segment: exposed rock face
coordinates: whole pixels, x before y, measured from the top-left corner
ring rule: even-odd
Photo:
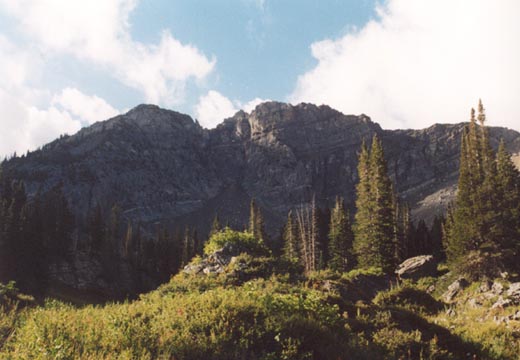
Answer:
[[[35,192],[41,185],[45,188],[61,183],[76,213],[83,214],[97,203],[107,206],[117,202],[127,218],[147,222],[170,220],[177,223],[194,222],[199,226],[208,225],[217,209],[223,219],[234,225],[243,225],[247,219],[247,204],[253,196],[266,214],[268,224],[280,225],[288,210],[309,201],[314,193],[320,205],[331,205],[337,195],[343,195],[350,205],[354,202],[354,189],[357,178],[357,154],[364,139],[369,140],[376,133],[382,138],[391,174],[401,197],[416,206],[415,214],[431,218],[431,212],[440,211],[454,196],[462,125],[436,125],[424,130],[384,131],[366,116],[345,115],[328,107],[303,104],[296,106],[274,102],[260,104],[250,115],[241,111],[212,130],[204,130],[188,116],[151,105],[140,105],[125,114],[83,129],[73,136],[64,137],[25,157],[13,159],[6,164],[6,170],[25,180],[28,192]],[[511,152],[520,152],[520,133],[502,128],[492,128],[490,132],[494,146],[502,136]]]
[[[24,157],[12,159],[5,164],[5,172],[24,180],[29,194],[60,184],[80,222],[85,220],[85,214],[98,203],[108,210],[115,202],[120,206],[126,219],[141,223],[154,234],[156,223],[168,223],[175,231],[187,226],[196,227],[204,235],[217,211],[222,221],[236,227],[243,227],[247,222],[249,201],[253,196],[262,210],[270,233],[277,234],[289,209],[310,202],[314,193],[319,206],[331,206],[337,195],[343,196],[349,206],[353,207],[357,170],[357,155],[363,139],[369,141],[376,132],[383,141],[390,172],[400,196],[414,207],[414,214],[429,220],[454,198],[462,125],[435,125],[427,129],[386,131],[366,116],[345,115],[329,107],[304,104],[293,106],[273,101],[259,105],[251,114],[239,112],[212,130],[204,129],[189,116],[150,105],[141,105],[124,114],[83,129],[74,135],[63,137]],[[502,128],[490,128],[491,142],[495,147],[502,136],[511,153],[520,153],[520,133]]]
[[[203,274],[207,275],[212,274],[219,274],[224,272],[226,268],[230,263],[234,261],[235,257],[241,254],[245,250],[240,248],[229,243],[226,243],[223,248],[220,249],[205,257],[198,263],[193,264],[189,264],[184,267],[183,272],[189,274]]]
[[[400,264],[395,272],[401,279],[418,279],[422,277],[433,276],[436,274],[436,263],[432,255],[423,255],[419,256],[413,257],[406,260]]]

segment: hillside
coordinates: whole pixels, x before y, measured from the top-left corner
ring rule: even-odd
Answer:
[[[137,301],[80,307],[51,300],[39,306],[29,302],[18,308],[11,299],[21,298],[13,287],[0,287],[1,320],[0,329],[0,358],[67,359],[262,359],[516,359],[520,344],[516,335],[520,329],[519,284],[506,279],[486,280],[469,285],[462,279],[456,279],[442,267],[433,272],[434,277],[426,276],[400,281],[375,269],[355,270],[342,274],[324,271],[302,275],[297,269],[291,270],[281,260],[242,249],[239,256],[231,257],[219,273],[185,271],[151,293],[141,295]],[[189,268],[200,266],[202,259],[194,259]],[[215,256],[217,252],[209,254],[202,262]]]

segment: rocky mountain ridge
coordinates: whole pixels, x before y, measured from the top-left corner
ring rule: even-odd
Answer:
[[[321,206],[330,205],[337,195],[344,196],[349,205],[354,202],[354,187],[357,180],[357,153],[364,138],[368,142],[375,133],[382,138],[391,174],[400,197],[412,204],[418,215],[430,216],[452,199],[457,174],[460,139],[463,124],[437,124],[422,130],[384,130],[366,116],[345,115],[328,107],[309,104],[292,105],[270,102],[259,105],[250,115],[241,111],[211,130],[204,129],[188,116],[152,105],[140,105],[124,114],[83,129],[74,135],[61,138],[24,157],[13,159],[5,164],[6,171],[25,181],[29,193],[61,183],[65,193],[78,214],[84,214],[97,203],[107,206],[118,203],[128,219],[151,223],[168,220],[184,222],[192,215],[207,215],[198,226],[218,212],[224,220],[234,225],[243,225],[248,214],[240,214],[253,196],[268,215],[268,222],[277,225],[288,210],[309,202],[314,194]],[[503,128],[491,128],[492,143],[496,146],[500,138],[504,138],[510,153],[520,153],[520,133]]]
[[[83,129],[71,136],[64,136],[25,156],[12,159],[4,163],[4,172],[25,182],[29,195],[60,184],[80,225],[98,203],[107,211],[116,203],[121,208],[124,220],[142,224],[152,235],[156,232],[157,224],[165,224],[173,231],[181,231],[187,226],[205,236],[214,217],[218,213],[222,222],[243,229],[249,217],[249,202],[253,197],[263,212],[270,235],[276,239],[288,211],[309,203],[314,195],[319,206],[330,207],[336,196],[343,196],[350,207],[354,205],[357,176],[357,155],[363,140],[369,141],[375,133],[382,139],[391,176],[401,199],[411,204],[416,219],[423,218],[430,220],[435,214],[443,211],[455,194],[461,134],[464,124],[437,124],[423,130],[384,130],[365,115],[345,115],[329,107],[302,103],[295,106],[277,102],[259,104],[250,114],[240,111],[211,130],[203,128],[189,116],[152,105],[140,105],[126,113]],[[85,255],[77,253],[75,264],[56,264],[55,278],[72,287],[112,287],[110,283],[98,281],[104,271]],[[509,152],[520,155],[520,135],[517,131],[492,127],[490,131],[492,145],[497,146],[500,138],[504,139]],[[134,292],[135,277],[124,263],[119,265],[117,273],[124,274],[116,282],[126,291]]]

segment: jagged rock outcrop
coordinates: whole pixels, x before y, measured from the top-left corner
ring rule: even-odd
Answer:
[[[183,270],[184,273],[193,275],[202,274],[208,275],[211,274],[219,274],[224,272],[227,266],[235,260],[237,256],[244,252],[248,251],[230,243],[226,243],[222,248],[217,250],[201,259],[199,262],[193,262],[185,266]]]
[[[329,107],[309,104],[292,105],[275,102],[259,104],[250,114],[241,111],[211,130],[204,129],[189,116],[150,105],[140,105],[127,113],[80,130],[77,134],[62,137],[25,156],[12,159],[4,164],[4,173],[24,180],[29,194],[61,184],[81,227],[91,209],[98,203],[107,211],[115,202],[121,207],[124,220],[141,223],[144,231],[155,234],[158,223],[165,224],[173,231],[181,231],[186,225],[204,235],[217,211],[221,220],[241,229],[247,223],[249,201],[254,197],[264,215],[269,233],[275,237],[289,210],[309,202],[314,195],[319,206],[331,206],[336,196],[343,196],[350,207],[354,205],[357,157],[363,139],[370,140],[376,132],[383,141],[391,175],[400,196],[414,207],[414,215],[429,220],[454,198],[460,146],[460,135],[464,125],[435,125],[423,130],[384,130],[365,115],[345,115]],[[502,128],[490,128],[491,142],[495,146],[502,137],[511,153],[520,153],[520,133]],[[91,279],[97,265],[74,266],[75,259],[67,265],[57,264],[58,268],[87,269],[87,274],[80,277],[75,269],[70,278]],[[85,237],[80,232],[70,251],[80,253]],[[144,278],[135,274],[122,274],[125,279]]]

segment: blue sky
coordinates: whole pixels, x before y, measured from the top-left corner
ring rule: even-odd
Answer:
[[[487,107],[490,124],[520,129],[520,26],[517,20],[520,4],[517,0],[474,0],[469,7],[467,0],[321,0],[89,0],[0,0],[0,111],[3,130],[0,134],[0,155],[38,147],[63,133],[73,133],[80,128],[123,112],[141,103],[151,103],[190,114],[209,129],[241,108],[251,112],[260,101],[277,100],[295,104],[303,101],[329,105],[345,113],[366,114],[385,128],[422,128],[437,122],[465,122],[470,109],[481,97]]]

